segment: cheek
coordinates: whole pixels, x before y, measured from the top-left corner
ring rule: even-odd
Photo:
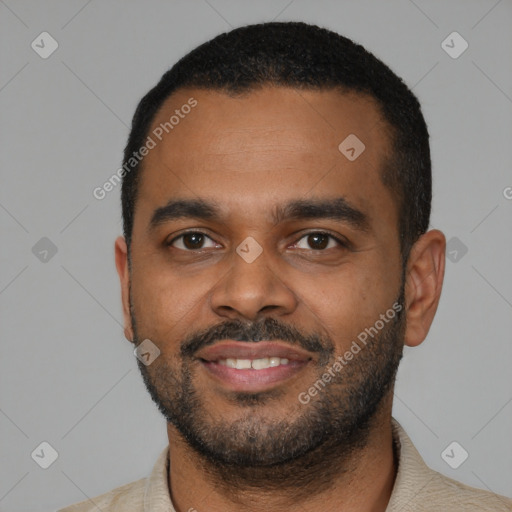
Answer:
[[[398,290],[398,282],[394,282],[394,277],[384,265],[379,265],[374,262],[361,262],[360,264],[348,265],[338,271],[319,278],[309,280],[301,282],[301,297],[307,311],[322,322],[322,326],[334,339],[343,344],[350,341],[366,327],[373,325],[377,319],[391,307]]]
[[[157,339],[164,341],[171,335],[178,336],[182,333],[190,331],[190,329],[196,322],[209,287],[205,276],[186,277],[180,276],[176,273],[160,267],[145,265],[135,272],[132,281],[132,296],[139,335]]]

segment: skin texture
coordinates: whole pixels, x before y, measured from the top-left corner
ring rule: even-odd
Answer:
[[[123,236],[115,240],[115,258],[121,284],[126,339],[152,339],[162,353],[146,370],[156,379],[158,368],[179,372],[184,368],[179,346],[192,335],[229,321],[256,322],[271,318],[306,335],[314,333],[332,349],[331,357],[342,355],[365,328],[373,325],[399,297],[402,285],[397,206],[391,191],[382,184],[379,174],[390,148],[389,131],[374,102],[363,95],[266,87],[239,97],[198,89],[179,90],[168,98],[153,122],[152,129],[165,121],[192,96],[199,104],[146,155],[137,199],[131,251],[131,275],[128,267],[127,248]],[[222,472],[195,451],[170,421],[167,428],[171,455],[170,484],[172,499],[177,511],[199,510],[222,511],[270,509],[276,511],[300,508],[307,511],[385,511],[396,473],[391,434],[392,388],[385,393],[359,445],[318,467],[302,478],[305,491],[300,496],[284,483],[270,494],[262,485],[244,485],[241,481],[222,486]],[[405,272],[404,330],[395,329],[394,344],[416,346],[425,339],[437,309],[444,275],[445,236],[433,229],[422,236],[412,248]],[[292,421],[308,411],[296,398],[321,376],[319,353],[313,353],[311,362],[297,374],[270,390],[269,399],[252,406],[251,417],[255,425]],[[196,361],[187,367],[207,424],[229,426],[244,418],[250,405],[234,399],[228,390]],[[369,228],[364,232],[348,223],[330,219],[295,219],[274,223],[272,216],[278,206],[295,199],[331,199],[340,196],[366,215]],[[154,211],[174,198],[214,200],[223,210],[220,222],[189,218],[168,221],[148,230]],[[354,357],[352,377],[324,389],[323,395],[339,398],[357,378],[363,383],[364,369],[379,357],[379,350],[367,348]],[[365,150],[355,161],[349,161],[337,147],[352,132],[365,143]],[[237,246],[250,236],[263,248],[260,256],[249,264],[236,253]],[[321,231],[348,241],[347,248],[330,239],[328,248],[314,251],[306,235]],[[186,229],[207,234],[203,248],[187,251],[182,238],[166,246]],[[263,474],[254,470],[254,482],[262,482]],[[159,386],[173,384],[160,375]]]

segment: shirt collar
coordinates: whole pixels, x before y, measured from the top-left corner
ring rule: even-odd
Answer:
[[[171,501],[168,483],[169,467],[169,445],[160,454],[146,483],[144,494],[144,512],[176,512]]]
[[[398,421],[392,418],[392,431],[393,439],[398,455],[398,468],[392,493],[387,507],[386,512],[401,512],[412,509],[411,507],[416,497],[432,480],[437,475],[425,463],[408,436]]]

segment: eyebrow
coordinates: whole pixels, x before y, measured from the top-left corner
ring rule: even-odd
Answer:
[[[305,199],[293,200],[283,205],[277,205],[272,214],[273,225],[276,225],[286,220],[321,219],[328,219],[346,223],[358,230],[365,232],[370,231],[370,223],[367,214],[353,206],[343,196],[332,199]],[[186,218],[191,218],[217,222],[222,222],[225,218],[217,202],[201,199],[172,199],[164,206],[157,208],[154,212],[149,224],[150,232],[166,222]]]

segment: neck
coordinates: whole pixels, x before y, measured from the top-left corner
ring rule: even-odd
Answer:
[[[176,512],[230,512],[240,510],[241,505],[248,512],[266,509],[278,512],[294,509],[299,502],[305,512],[326,512],[337,510],[365,512],[376,512],[385,511],[392,491],[397,468],[394,455],[391,424],[391,406],[389,402],[375,415],[364,440],[348,452],[328,446],[306,455],[290,464],[267,468],[223,468],[203,459],[190,447],[172,425],[168,424],[169,447],[170,451],[169,487]]]

